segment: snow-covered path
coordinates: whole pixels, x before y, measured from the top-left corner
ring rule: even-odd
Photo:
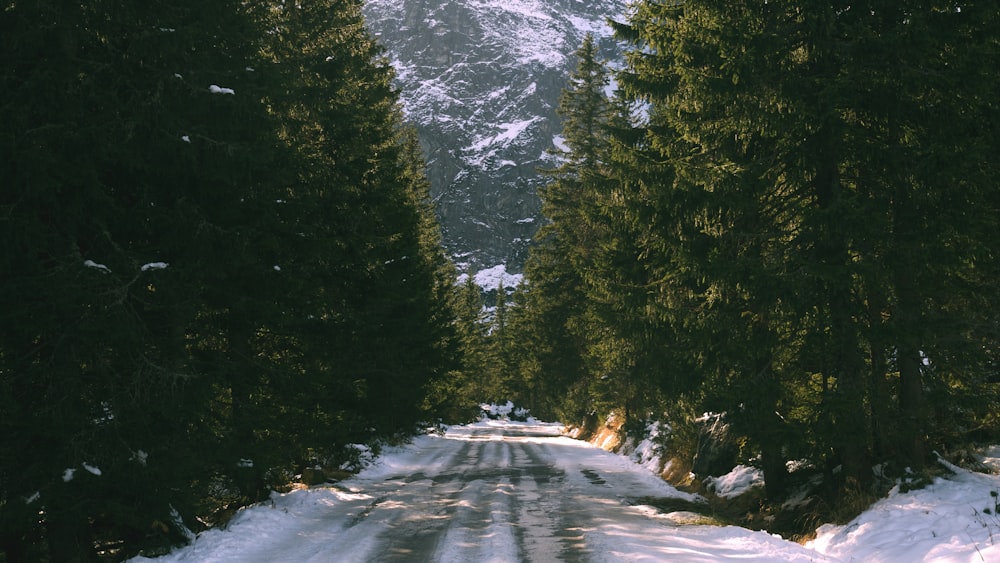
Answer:
[[[376,465],[335,487],[299,491],[274,497],[272,504],[244,510],[223,530],[204,532],[193,544],[155,562],[306,562],[433,561],[437,562],[604,561],[715,561],[731,559],[762,561],[831,561],[817,552],[768,534],[734,527],[682,526],[635,501],[642,497],[688,497],[625,458],[560,435],[559,425],[493,422],[452,428],[443,436],[420,436],[410,445],[385,454]]]

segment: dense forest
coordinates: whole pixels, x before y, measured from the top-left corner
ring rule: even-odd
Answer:
[[[134,1],[58,2],[13,0],[0,8],[0,442],[0,552],[10,561],[117,559],[186,541],[186,534],[211,526],[311,467],[349,467],[358,447],[410,433],[442,403],[425,400],[432,383],[460,366],[452,309],[455,273],[442,252],[415,135],[403,122],[388,63],[365,29],[358,0],[286,1]]]
[[[769,498],[783,497],[792,461],[822,470],[832,498],[870,489],[876,463],[896,475],[921,469],[936,450],[1000,436],[1000,255],[994,243],[1000,230],[1000,106],[1000,5],[973,1],[772,2],[638,1],[614,28],[628,49],[622,66],[599,61],[593,39],[585,41],[559,104],[565,144],[541,194],[547,220],[534,241],[521,287],[500,290],[487,310],[479,286],[459,279],[442,249],[416,134],[404,123],[388,62],[363,25],[360,0],[164,2],[6,0],[0,13],[0,516],[0,552],[6,561],[93,561],[159,553],[316,468],[350,470],[360,450],[413,432],[420,421],[468,421],[478,401],[513,399],[537,416],[571,422],[617,415],[629,430],[655,418],[669,423],[676,448],[692,447],[690,424],[704,412],[721,413],[740,437],[741,457],[763,468]]]
[[[779,499],[787,488],[790,461],[822,471],[832,500],[870,489],[876,463],[887,476],[920,471],[936,450],[998,437],[1000,382],[1000,255],[995,244],[1000,230],[1000,105],[1000,8],[993,3],[960,1],[776,2],[662,1],[638,1],[615,32],[629,46],[625,65],[613,70],[597,58],[592,39],[584,43],[560,106],[567,150],[542,195],[548,222],[537,238],[520,287],[493,340],[508,351],[502,373],[519,374],[511,393],[535,413],[568,421],[613,414],[633,425],[664,416],[674,430],[675,447],[692,448],[690,422],[704,413],[721,413],[740,438],[743,459],[763,469],[768,497]]]

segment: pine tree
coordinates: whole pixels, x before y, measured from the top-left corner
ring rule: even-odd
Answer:
[[[277,70],[284,72],[287,91],[270,99],[272,111],[282,124],[282,137],[301,157],[295,185],[289,188],[289,201],[301,210],[295,229],[302,234],[302,258],[297,276],[304,279],[313,327],[301,343],[312,363],[310,377],[332,403],[322,408],[338,411],[363,438],[369,427],[383,434],[407,429],[417,418],[427,382],[447,371],[451,333],[444,278],[448,267],[435,242],[437,236],[428,204],[426,179],[418,168],[415,143],[402,126],[398,98],[392,87],[392,70],[363,26],[359,1],[329,1],[290,9],[276,3],[269,9],[275,31],[264,50]]]
[[[133,6],[112,2],[84,6],[19,4],[3,12],[6,69],[3,73],[5,139],[11,139],[3,179],[4,303],[8,318],[0,342],[5,393],[17,407],[4,412],[4,426],[11,438],[41,446],[28,452],[15,444],[3,451],[22,452],[17,459],[3,459],[3,473],[23,475],[3,498],[34,497],[45,509],[44,532],[51,559],[91,559],[95,542],[124,540],[125,554],[146,545],[182,540],[182,523],[171,515],[171,501],[184,509],[184,501],[171,492],[188,487],[201,446],[190,429],[204,419],[204,398],[211,393],[211,381],[200,377],[186,349],[187,327],[199,313],[204,276],[196,268],[184,243],[190,233],[211,231],[198,201],[221,197],[224,185],[244,187],[236,171],[251,175],[255,168],[239,161],[249,140],[261,134],[262,110],[253,118],[254,98],[214,93],[210,87],[216,81],[229,87],[245,72],[247,18],[234,4]],[[5,503],[4,528],[16,536],[7,554],[24,552],[32,520],[10,523]],[[213,108],[216,117],[239,116],[230,122],[193,122]],[[187,175],[200,156],[208,157],[195,177]],[[257,151],[257,162],[263,167],[267,156]]]
[[[598,207],[608,159],[607,127],[610,116],[610,105],[605,91],[609,83],[608,73],[598,56],[593,36],[588,34],[576,53],[577,66],[561,96],[558,110],[563,122],[562,136],[566,149],[554,153],[560,160],[559,166],[548,172],[553,180],[540,191],[543,213],[550,221],[540,229],[526,265],[526,286],[521,294],[524,301],[516,318],[525,360],[520,369],[526,380],[527,393],[539,414],[577,418],[592,410],[590,377],[585,366],[588,349],[589,307],[585,277],[592,270],[601,242],[602,221]]]
[[[4,68],[1,73],[4,158],[0,196],[0,300],[5,314],[0,333],[0,426],[5,446],[0,457],[2,547],[8,558],[90,559],[96,543],[108,542],[122,556],[187,540],[185,527],[216,518],[221,504],[253,502],[290,477],[315,452],[334,457],[341,445],[408,428],[420,417],[423,387],[454,364],[450,266],[442,255],[412,134],[402,127],[390,70],[364,29],[357,2],[336,2],[301,12],[271,2],[58,6],[30,3],[13,5],[0,14]]]
[[[484,382],[487,372],[487,323],[484,318],[484,302],[481,288],[476,284],[473,276],[466,275],[464,281],[455,285],[450,295],[451,309],[454,320],[455,344],[458,355],[458,363],[451,370],[433,381],[428,396],[428,410],[436,414],[448,423],[463,423],[474,419],[479,413],[478,405],[487,395]]]
[[[885,219],[883,232],[865,249],[875,276],[889,291],[881,311],[878,337],[891,344],[879,354],[893,358],[898,377],[899,426],[890,429],[895,447],[885,448],[910,467],[919,467],[925,459],[931,432],[931,408],[925,396],[926,389],[952,386],[983,361],[982,351],[966,328],[977,311],[957,304],[995,294],[979,273],[991,262],[983,248],[996,216],[978,152],[996,144],[995,132],[981,126],[982,119],[995,113],[979,92],[997,79],[982,73],[980,62],[996,58],[989,46],[997,11],[983,6],[952,6],[926,7],[917,3],[898,6],[875,2],[868,16],[853,21],[852,33],[864,38],[857,51],[879,54],[851,67],[853,73],[870,84],[857,110],[874,142],[869,142],[858,157],[859,168],[868,172],[858,188]],[[953,345],[966,351],[957,355],[944,351]],[[941,406],[950,402],[942,396],[934,401]],[[962,367],[958,355],[970,362]],[[894,103],[875,103],[876,97]],[[882,413],[886,419],[896,412]]]
[[[978,183],[979,172],[961,165],[941,166],[938,157],[991,145],[994,139],[962,116],[991,113],[962,75],[973,70],[950,57],[964,48],[985,55],[988,33],[957,29],[996,17],[987,9],[968,19],[965,7],[928,8],[919,3],[803,9],[766,2],[734,6],[708,1],[676,4],[640,3],[629,25],[618,27],[636,46],[620,79],[631,96],[649,103],[647,134],[653,158],[635,149],[625,162],[663,162],[641,181],[633,214],[653,218],[643,243],[661,259],[656,285],[666,300],[660,314],[685,330],[677,335],[696,361],[708,391],[730,415],[748,416],[743,428],[763,451],[765,469],[772,466],[779,482],[783,474],[781,449],[809,447],[832,464],[843,463],[847,482],[866,483],[871,455],[892,442],[885,405],[893,389],[885,370],[899,369],[898,396],[910,430],[924,427],[920,357],[935,346],[927,336],[939,327],[927,313],[932,300],[960,295],[950,280],[975,278],[973,251],[985,235],[991,208],[977,187],[967,190],[982,210],[976,214],[960,198],[934,216],[922,211],[943,203],[941,186],[948,183]],[[953,212],[975,219],[961,235],[966,244],[953,247],[955,232],[941,216]],[[796,447],[789,432],[769,414],[776,410],[811,434]],[[904,460],[919,460],[918,431],[904,430]],[[817,418],[793,420],[786,415],[805,407]],[[752,409],[736,409],[753,389]],[[912,162],[936,162],[916,175]],[[978,284],[970,292],[985,297],[989,288]],[[936,257],[933,263],[920,256],[933,247]]]
[[[556,420],[577,420],[589,411],[592,406],[587,395],[587,380],[584,359],[586,352],[585,340],[579,332],[581,316],[586,307],[586,299],[583,294],[579,275],[546,246],[536,245],[531,250],[525,269],[526,282],[516,295],[517,303],[514,326],[523,359],[517,366],[519,376],[523,379],[527,401],[525,405],[536,416]]]

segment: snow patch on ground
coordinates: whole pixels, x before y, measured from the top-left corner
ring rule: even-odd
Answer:
[[[347,447],[351,452],[350,459],[342,463],[338,469],[351,472],[357,472],[361,471],[375,463],[377,458],[373,449],[365,444],[351,444]]]
[[[662,449],[656,441],[661,434],[669,431],[661,422],[652,422],[647,425],[645,431],[643,439],[633,448],[630,444],[626,446],[626,452],[632,461],[654,474],[660,473],[662,463],[661,459],[662,455]]]
[[[501,284],[507,289],[512,289],[520,284],[523,280],[523,274],[514,274],[508,273],[504,264],[500,264],[490,268],[482,270],[476,273],[473,278],[475,283],[484,290],[489,291],[496,291]],[[457,283],[464,284],[468,280],[469,274],[463,274],[458,277]]]
[[[759,469],[742,465],[738,465],[728,474],[718,477],[710,477],[705,480],[707,487],[714,492],[717,496],[725,498],[733,498],[743,494],[755,487],[759,487],[764,485],[764,480],[763,473]]]
[[[844,526],[824,525],[818,529],[816,538],[805,545],[818,552],[847,561],[1000,561],[1000,520],[997,497],[992,494],[1000,492],[1000,478],[955,468],[956,474],[947,478],[938,478],[924,489],[902,493],[897,486],[887,496]]]
[[[996,445],[985,449],[981,456],[980,461],[986,466],[996,473],[1000,473],[1000,445]]]
[[[554,135],[553,138],[553,145],[560,151],[564,153],[569,153],[573,151],[566,142],[566,138],[561,135]]]
[[[701,525],[702,519],[695,513],[677,512],[662,515],[650,506],[627,506],[619,518],[579,532],[585,538],[589,558],[596,561],[714,561],[734,559],[770,562],[803,561],[913,562],[918,561],[1000,561],[1000,477],[971,472],[949,465],[954,475],[936,480],[924,489],[902,493],[898,488],[845,526],[822,525],[815,539],[803,546],[764,532],[753,532],[740,527]],[[158,559],[134,558],[132,562],[183,563],[221,563],[231,561],[373,561],[374,535],[345,538],[359,519],[378,518],[379,499],[370,494],[373,486],[402,476],[435,475],[445,470],[450,456],[432,453],[449,451],[442,441],[467,443],[470,439],[504,441],[506,432],[483,433],[483,429],[522,429],[530,443],[561,452],[553,461],[578,485],[618,488],[607,498],[649,495],[696,500],[700,497],[678,491],[648,471],[658,455],[653,437],[640,442],[629,457],[605,453],[589,444],[565,437],[563,424],[533,422],[521,423],[501,419],[448,428],[446,435],[419,435],[409,445],[389,447],[363,471],[333,488],[317,488],[272,495],[269,502],[239,511],[226,528],[200,533],[193,544]],[[472,539],[463,529],[449,530],[446,540],[455,540],[439,554],[442,560],[465,560],[475,539],[479,561],[517,561],[515,529],[503,497],[513,493],[513,484],[505,478],[498,481],[489,503],[489,533]],[[715,480],[721,490],[735,491],[755,482],[754,471],[745,467]],[[580,468],[604,477],[600,485],[588,484]],[[1000,446],[986,451],[985,457],[999,457]],[[541,514],[544,521],[560,518],[560,514]],[[596,511],[605,501],[594,497]],[[341,547],[335,554],[328,550],[334,543]],[[508,405],[495,406],[498,413],[507,410]],[[653,426],[651,435],[664,429]]]
[[[528,419],[529,422],[537,422],[534,418],[528,418],[529,410],[521,407],[516,407],[513,402],[507,401],[504,405],[488,404],[484,403],[479,406],[488,419],[495,419],[510,420],[511,418],[518,419]]]

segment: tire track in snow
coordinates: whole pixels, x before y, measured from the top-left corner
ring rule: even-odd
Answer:
[[[731,528],[722,531],[708,526],[678,527],[672,520],[660,518],[651,507],[633,506],[628,500],[637,496],[685,496],[624,458],[558,436],[541,425],[503,425],[503,429],[484,425],[463,427],[446,436],[420,436],[396,455],[386,455],[382,464],[337,486],[279,495],[270,504],[250,508],[235,516],[227,529],[206,531],[190,546],[166,557],[162,563],[244,563],[491,562],[527,562],[714,561],[722,559],[746,559],[780,561],[830,561],[813,551],[760,532]]]
[[[395,503],[405,509],[375,531],[371,547],[365,554],[365,561],[406,562],[431,560],[431,555],[435,553],[459,506],[459,500],[467,486],[462,477],[462,468],[468,465],[470,459],[481,457],[484,443],[465,439],[458,448],[454,448],[454,440],[441,440],[442,450],[423,466],[430,468],[447,468],[448,472],[434,472],[430,475],[421,471],[402,477],[403,484],[410,489],[405,492],[401,489],[396,496],[400,498]],[[453,448],[445,458],[443,447]]]
[[[502,539],[504,515],[510,511],[505,506],[504,489],[512,488],[507,475],[511,470],[511,452],[501,430],[476,429],[470,435],[447,439],[445,443],[461,440],[463,444],[446,460],[440,455],[433,458],[435,462],[426,466],[446,469],[432,474],[422,471],[402,478],[413,493],[412,502],[407,502],[409,513],[386,522],[366,556],[373,560],[391,562],[432,561],[516,561],[516,554],[507,553],[502,559],[490,559],[514,542]]]
[[[566,472],[556,466],[553,457],[545,455],[544,451],[539,445],[525,442],[520,449],[517,463],[530,478],[522,481],[515,504],[516,510],[515,530],[520,552],[532,556],[521,560],[578,562],[588,560],[585,539],[580,531],[581,527],[569,505],[569,495],[565,494]]]

